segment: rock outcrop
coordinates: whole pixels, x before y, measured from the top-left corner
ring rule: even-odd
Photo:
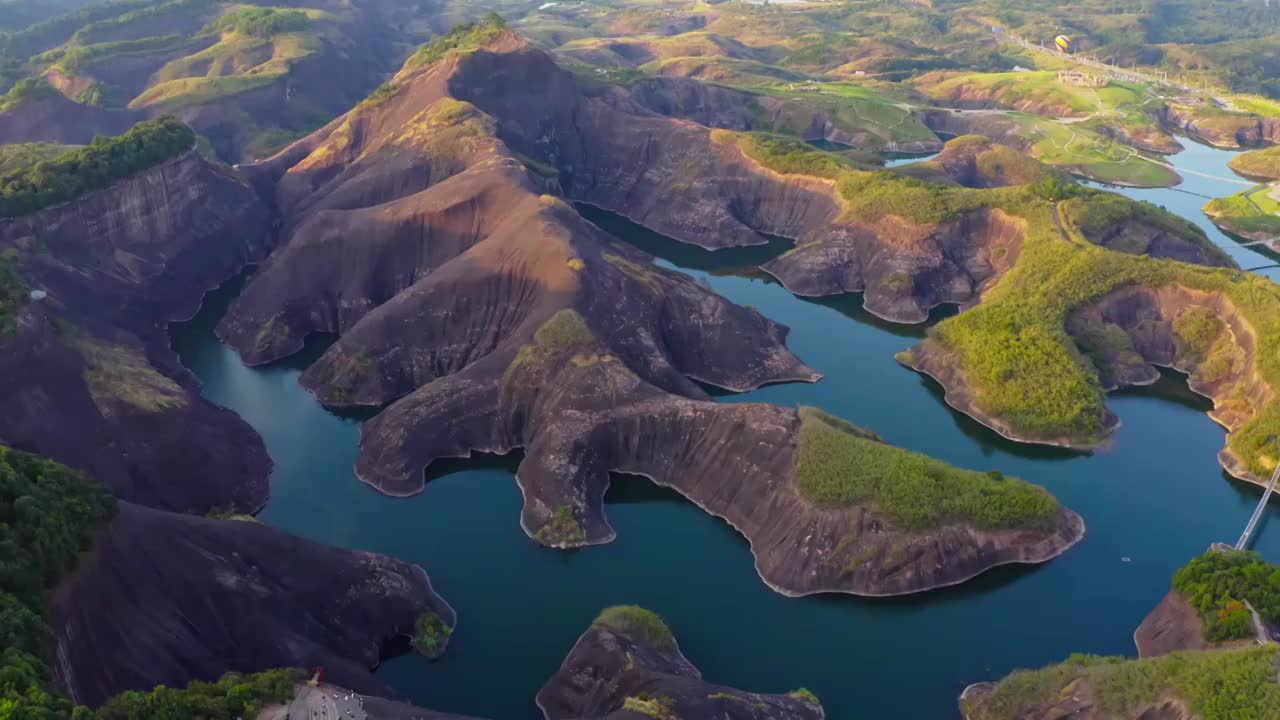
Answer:
[[[927,320],[931,308],[946,303],[967,304],[976,300],[984,288],[1016,263],[1026,230],[1025,221],[998,209],[985,209],[964,214],[957,219],[937,225],[923,225],[890,215],[873,222],[844,221],[762,266],[765,271],[778,278],[787,289],[802,296],[820,296],[865,291],[864,306],[871,313],[893,322],[918,323]]]
[[[102,530],[76,572],[60,584],[52,602],[51,623],[54,633],[53,667],[56,684],[76,702],[93,705],[125,690],[146,690],[158,684],[180,687],[195,679],[211,681],[228,671],[248,672],[278,667],[324,667],[327,678],[361,691],[386,694],[387,688],[370,674],[389,645],[406,642],[419,615],[434,611],[452,628],[456,618],[451,608],[435,594],[422,568],[379,556],[320,546],[249,520],[217,520],[174,514],[121,502],[117,516]]]
[[[1135,633],[1134,638],[1139,657],[1151,657],[1178,651],[1206,649],[1207,644],[1203,636],[1203,624],[1196,609],[1189,604],[1183,594],[1171,590],[1152,611],[1145,617]]]
[[[704,682],[698,669],[682,654],[666,626],[657,616],[638,607],[608,608],[578,640],[559,669],[538,694],[537,703],[547,720],[594,718],[601,720],[642,720],[646,718],[718,718],[724,720],[820,720],[826,716],[816,697],[806,691],[775,695],[748,692]]]
[[[340,339],[303,374],[303,383],[328,405],[390,405],[364,426],[357,475],[384,492],[403,496],[422,489],[424,468],[437,458],[526,448],[518,479],[527,498],[522,523],[532,538],[558,548],[605,542],[614,536],[603,514],[602,497],[612,470],[648,475],[733,523],[754,543],[762,576],[781,592],[905,593],[962,581],[998,563],[1046,561],[1074,543],[1084,532],[1078,517],[1064,509],[1048,529],[987,532],[958,521],[926,532],[896,532],[867,505],[826,512],[804,499],[794,485],[800,417],[796,411],[765,405],[723,405],[710,402],[698,382],[741,392],[768,383],[819,378],[784,347],[785,328],[719,297],[686,276],[655,266],[648,256],[611,238],[545,189],[630,210],[676,223],[654,203],[668,203],[690,238],[714,230],[742,242],[760,237],[738,218],[777,218],[799,194],[809,198],[789,220],[796,229],[832,215],[835,205],[821,184],[774,176],[696,126],[646,114],[630,115],[577,91],[570,77],[516,36],[503,35],[487,48],[401,72],[389,96],[365,105],[250,171],[281,210],[287,240],[264,265],[218,330],[250,362],[266,362],[295,352],[311,332],[337,332]],[[621,140],[604,138],[603,128],[645,139],[638,164],[619,161]],[[710,165],[724,192],[700,184],[705,168],[690,168],[691,186],[669,173],[677,161]],[[589,136],[606,144],[599,158],[587,150]],[[766,191],[783,197],[749,200]]]
[[[1248,148],[1280,143],[1280,118],[1263,117],[1247,113],[1229,112],[1215,108],[1178,105],[1166,105],[1161,114],[1161,121],[1170,128],[1213,146],[1226,149]]]
[[[270,249],[270,214],[243,180],[192,152],[68,203],[21,217],[0,220],[0,250],[9,252],[25,285],[37,293],[18,310],[12,333],[0,336],[0,437],[6,445],[35,452],[87,471],[123,499],[165,509],[203,513],[217,506],[252,512],[266,502],[268,461],[261,441],[243,421],[201,398],[195,379],[178,362],[168,345],[167,322],[195,314],[205,290],[218,285]]]
[[[53,90],[47,93],[27,100],[0,113],[0,144],[41,142],[79,145],[91,143],[95,136],[119,135],[146,116],[142,113],[126,110],[109,110],[78,103]]]
[[[1099,371],[1099,378],[1107,389],[1152,383],[1160,376],[1156,366],[1173,368],[1187,374],[1190,389],[1214,401],[1210,416],[1230,432],[1240,428],[1274,399],[1274,391],[1257,371],[1258,349],[1255,330],[1223,294],[1200,291],[1174,284],[1153,288],[1129,286],[1113,291],[1095,303],[1070,315],[1066,328]],[[1262,485],[1266,479],[1251,473],[1228,445],[1218,454],[1222,466],[1233,475]]]

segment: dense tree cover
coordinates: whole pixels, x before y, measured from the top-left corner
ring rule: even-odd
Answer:
[[[930,529],[951,522],[965,522],[981,528],[1027,528],[1050,530],[1056,525],[1061,505],[1043,488],[994,472],[985,473],[963,470],[921,454],[888,445],[868,432],[813,408],[802,408],[799,453],[796,471],[799,490],[806,497],[822,507],[844,507],[855,504],[867,504],[895,524],[907,529]]]
[[[295,686],[304,679],[304,672],[293,669],[280,669],[251,674],[228,673],[215,683],[196,681],[181,689],[159,686],[150,691],[130,691],[115,697],[96,710],[91,717],[97,720],[185,720],[197,718],[204,720],[232,720],[253,718],[261,708],[268,704],[285,702],[295,696]]]
[[[28,214],[52,205],[72,200],[85,193],[107,187],[116,181],[154,166],[188,150],[194,145],[195,135],[192,130],[172,117],[164,117],[157,120],[140,123],[122,135],[110,138],[97,137],[89,146],[63,154],[50,161],[42,162],[0,176],[0,216],[10,217]]]
[[[46,618],[47,595],[57,582],[73,569],[79,554],[88,548],[93,528],[106,521],[113,512],[114,501],[102,488],[79,473],[41,458],[0,447],[0,718],[60,718],[69,716],[72,704],[51,692],[48,653],[51,633]]]
[[[210,32],[231,32],[261,38],[268,38],[278,34],[303,30],[309,25],[309,18],[305,11],[267,7],[243,7],[222,16],[209,27]]]
[[[415,630],[412,644],[427,655],[434,657],[442,651],[447,643],[452,633],[452,629],[439,614],[433,611],[426,611],[415,620]]]
[[[27,78],[17,82],[0,100],[0,113],[12,109],[27,101],[53,97],[59,95],[58,91],[42,78]]]
[[[967,702],[965,710],[969,720],[1013,720],[1035,715],[1032,711],[1059,700],[1068,692],[1077,697],[1092,697],[1096,705],[1096,717],[1115,718],[1137,717],[1146,707],[1174,698],[1185,701],[1194,717],[1204,720],[1272,720],[1280,716],[1280,685],[1277,681],[1277,663],[1280,659],[1280,646],[1272,645],[1241,650],[1176,653],[1140,660],[1074,655],[1065,662],[1038,670],[1017,671],[1000,681],[992,693],[976,702]]]
[[[1210,551],[1192,561],[1176,573],[1173,580],[1173,588],[1186,597],[1189,603],[1198,610],[1204,625],[1205,639],[1212,641],[1246,638],[1253,635],[1252,619],[1242,601],[1247,601],[1268,622],[1280,622],[1280,567],[1265,562],[1260,554],[1240,551]]]
[[[406,66],[411,68],[429,65],[442,59],[451,53],[479,48],[493,40],[507,28],[503,18],[495,13],[489,13],[478,22],[461,24],[453,27],[444,35],[435,38],[429,43],[419,48],[406,62]]]

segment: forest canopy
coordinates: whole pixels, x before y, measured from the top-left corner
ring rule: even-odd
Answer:
[[[122,135],[110,138],[98,137],[90,145],[0,176],[0,217],[13,217],[28,214],[56,204],[67,202],[89,192],[105,188],[117,181],[159,164],[190,149],[195,144],[195,133],[173,117],[163,117],[156,120],[139,123]]]
[[[1249,638],[1253,633],[1251,616],[1244,604],[1246,600],[1267,622],[1280,622],[1280,567],[1266,563],[1258,553],[1236,551],[1211,551],[1192,561],[1175,574],[1172,588],[1182,594],[1199,613],[1204,624],[1205,639],[1212,641]]]

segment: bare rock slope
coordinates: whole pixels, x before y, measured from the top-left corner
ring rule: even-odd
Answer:
[[[58,588],[51,613],[54,632],[54,674],[59,687],[77,702],[94,705],[123,690],[148,689],[159,683],[181,688],[194,679],[213,681],[228,671],[248,672],[277,667],[324,667],[328,678],[363,692],[387,692],[372,675],[386,645],[412,633],[415,620],[424,612],[436,612],[451,628],[456,620],[453,610],[434,593],[423,569],[385,557],[321,546],[249,520],[217,520],[174,514],[121,502],[118,514],[100,533],[78,571]]]
[[[13,333],[0,335],[0,438],[5,444],[39,453],[91,473],[121,498],[161,508],[202,513],[216,506],[254,511],[266,500],[268,461],[261,441],[241,419],[205,401],[168,346],[167,322],[193,315],[205,292],[269,250],[271,222],[268,211],[245,182],[227,170],[207,163],[193,151],[77,200],[22,217],[0,220],[0,251],[8,252],[23,283],[38,295],[24,301],[16,314]]]

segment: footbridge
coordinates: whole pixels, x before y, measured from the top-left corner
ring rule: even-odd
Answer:
[[[1277,485],[1277,481],[1280,477],[1280,462],[1276,468],[1262,497],[1239,540],[1234,547],[1235,550],[1244,550],[1247,546],[1251,536],[1255,530],[1266,508],[1267,504]]]

